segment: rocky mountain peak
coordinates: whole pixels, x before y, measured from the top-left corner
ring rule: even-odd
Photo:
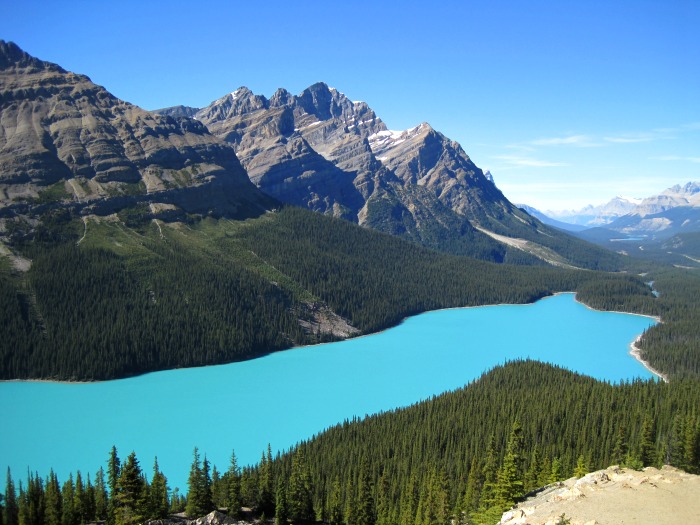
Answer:
[[[294,97],[287,90],[283,88],[279,88],[273,95],[270,100],[270,107],[277,107],[291,105]]]
[[[224,120],[263,109],[267,109],[270,105],[269,101],[262,95],[255,95],[251,90],[243,86],[234,91],[218,99],[205,108],[201,109],[197,114],[197,118],[209,122]]]
[[[44,69],[48,68],[65,73],[65,70],[54,64],[42,61],[28,54],[13,42],[7,42],[0,39],[0,69],[6,69],[11,67],[40,69]]]

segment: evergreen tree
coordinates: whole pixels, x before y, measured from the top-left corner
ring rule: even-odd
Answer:
[[[232,451],[229,468],[227,472],[228,482],[227,504],[228,510],[228,515],[237,518],[240,516],[241,502],[241,487],[240,470],[237,464],[237,459],[234,451]]]
[[[552,461],[550,474],[549,483],[554,483],[560,481],[564,478],[563,471],[563,467],[561,461],[559,457],[555,457]]]
[[[272,458],[270,445],[268,442],[267,455],[263,453],[260,464],[259,471],[260,478],[259,481],[259,491],[258,502],[259,512],[267,516],[271,516],[275,509],[275,502],[273,498]]]
[[[196,446],[193,453],[193,459],[188,480],[188,489],[187,502],[185,511],[188,517],[195,518],[205,515],[210,510],[208,504],[211,500],[211,497],[207,495],[207,487],[206,476],[201,463],[199,452]]]
[[[314,514],[312,496],[313,492],[311,483],[311,479],[303,448],[299,447],[292,458],[292,465],[288,488],[287,496],[289,516],[292,521],[310,521],[315,518]]]
[[[527,493],[540,487],[540,482],[542,467],[537,446],[534,446],[532,450],[528,467],[524,477],[524,491]]]
[[[78,525],[79,521],[75,511],[75,498],[74,496],[75,492],[72,474],[70,474],[68,480],[62,485],[62,516],[61,521],[62,525]]]
[[[116,505],[118,498],[118,481],[120,474],[121,466],[116,447],[112,446],[108,459],[107,474],[107,480],[109,491],[109,496],[107,514],[107,525],[115,525],[116,521]]]
[[[329,519],[330,525],[341,525],[343,522],[343,516],[341,494],[341,488],[339,479],[336,477],[333,484],[329,502]]]
[[[157,457],[154,459],[153,474],[149,492],[149,496],[148,513],[149,519],[162,519],[167,518],[170,505],[169,505],[167,481],[166,477],[159,468]]]
[[[117,494],[115,504],[115,519],[116,525],[134,525],[143,521],[146,501],[146,486],[139,463],[133,450],[127,458],[120,470],[120,474],[117,483]]]
[[[376,513],[375,502],[373,496],[373,485],[368,462],[365,458],[362,462],[360,470],[358,489],[358,496],[356,506],[356,525],[374,525],[376,521]]]
[[[17,500],[17,496],[15,486],[11,476],[10,468],[8,467],[7,471],[5,493],[4,516],[3,520],[5,525],[19,525],[19,508]]]
[[[108,495],[105,483],[105,476],[103,468],[100,467],[96,474],[95,483],[95,519],[99,521],[101,520],[105,520],[107,516],[108,504]]]
[[[55,473],[51,470],[46,483],[45,494],[45,498],[46,502],[45,507],[45,525],[61,525],[62,515],[62,501],[61,488],[59,482]]]
[[[76,518],[77,523],[84,525],[88,520],[92,518],[87,516],[88,510],[85,505],[85,488],[83,484],[81,472],[77,470],[75,481],[73,508]]]
[[[492,434],[490,438],[487,450],[485,462],[484,466],[482,470],[483,476],[483,483],[480,500],[480,509],[483,510],[493,507],[496,502],[497,463],[497,455],[494,435]]]
[[[399,521],[402,524],[410,524],[414,521],[417,511],[419,499],[416,475],[413,471],[409,476],[408,481],[401,495]]]
[[[576,467],[574,471],[574,476],[578,478],[585,476],[588,472],[588,468],[584,459],[583,455],[579,455]]]
[[[509,509],[524,492],[523,487],[523,479],[522,466],[524,461],[523,452],[524,447],[523,442],[522,427],[516,419],[512,426],[510,435],[508,440],[504,459],[501,467],[498,472],[497,479],[495,504],[504,509]]]
[[[277,525],[286,525],[288,521],[289,516],[288,511],[288,506],[286,492],[286,483],[279,483],[277,489],[276,493],[275,510],[275,519]]]
[[[617,428],[616,437],[611,459],[614,464],[621,465],[623,464],[627,456],[628,452],[628,446],[626,434],[626,430],[624,425],[618,425]]]
[[[461,505],[461,511],[464,515],[465,519],[469,517],[471,513],[478,509],[479,505],[480,487],[482,483],[479,463],[476,457],[473,457],[471,463],[468,475],[467,482]]]
[[[643,466],[648,466],[653,465],[656,459],[655,437],[654,424],[650,416],[647,415],[644,420],[642,427],[639,448],[638,457]]]

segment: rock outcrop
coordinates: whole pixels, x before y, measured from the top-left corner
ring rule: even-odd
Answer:
[[[652,467],[639,471],[614,466],[607,469],[591,473],[579,479],[574,478],[547,486],[542,491],[503,514],[499,525],[556,525],[564,517],[572,525],[619,525],[628,524],[673,525],[700,522],[700,476],[689,474],[666,465],[660,470]]]
[[[85,76],[68,72],[56,65],[33,58],[11,42],[0,41],[0,209],[3,217],[39,213],[48,205],[70,206],[80,213],[107,214],[140,202],[188,213],[240,216],[257,215],[275,205],[274,201],[260,192],[248,179],[231,145],[211,135],[205,126],[193,119],[156,115],[116,98]]]

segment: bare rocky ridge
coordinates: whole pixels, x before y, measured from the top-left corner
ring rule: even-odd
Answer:
[[[231,146],[212,136],[202,124],[194,120],[155,115],[116,98],[85,76],[68,72],[56,65],[31,57],[14,44],[0,41],[0,209],[5,217],[42,211],[40,205],[69,205],[83,214],[107,214],[137,202],[171,204],[184,212],[233,216],[258,214],[275,205],[273,201],[261,193],[250,183]]]
[[[593,472],[579,479],[574,478],[547,486],[535,496],[519,504],[503,515],[498,525],[555,525],[564,514],[571,525],[671,525],[700,523],[700,476],[689,474],[669,466],[664,466],[661,470],[651,467],[640,471],[614,466],[607,469]]]

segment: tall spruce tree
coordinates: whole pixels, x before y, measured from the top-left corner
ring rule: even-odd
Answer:
[[[136,454],[132,451],[127,458],[121,468],[119,477],[117,481],[117,494],[115,504],[115,519],[116,525],[135,525],[143,521],[144,517],[146,498],[146,485]]]
[[[4,525],[19,525],[19,506],[18,506],[16,489],[12,478],[10,469],[8,466],[7,470],[5,492],[4,517]]]
[[[310,521],[315,518],[313,506],[313,492],[310,473],[303,448],[299,447],[292,458],[292,464],[288,487],[287,496],[289,516],[292,521]]]
[[[228,515],[236,518],[240,517],[241,503],[241,475],[234,450],[231,454],[230,464],[227,472],[228,482],[227,501]]]

